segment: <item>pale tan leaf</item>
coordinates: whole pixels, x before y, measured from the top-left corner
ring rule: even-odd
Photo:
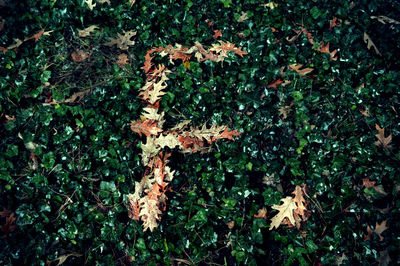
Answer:
[[[191,123],[191,120],[185,120],[177,124],[172,128],[170,129],[173,131],[180,130],[184,129],[187,125]]]
[[[18,47],[24,42],[19,39],[15,38],[13,39],[15,43],[6,48],[8,50],[10,50]]]
[[[156,138],[155,143],[158,146],[162,148],[168,147],[171,149],[173,149],[177,147],[178,145],[178,148],[183,148],[182,143],[178,141],[178,136],[170,133],[170,134],[165,135],[165,136],[161,134]]]
[[[136,0],[128,0],[128,1],[132,7],[134,4],[135,4]]]
[[[279,116],[282,116],[282,120],[285,120],[288,116],[291,111],[291,106],[292,108],[293,104],[292,102],[291,104],[286,106],[282,106],[278,108],[279,114]]]
[[[160,148],[156,146],[155,142],[155,138],[151,137],[147,137],[146,140],[146,144],[141,143],[142,155],[142,163],[143,165],[147,165],[150,159],[154,157],[159,153],[160,149]]]
[[[387,23],[399,25],[400,23],[400,22],[386,16],[382,16],[384,15],[380,16],[372,16],[369,18],[373,19],[377,19],[380,23],[385,24]]]
[[[285,218],[288,218],[291,224],[295,225],[295,219],[293,215],[293,211],[297,209],[297,208],[296,204],[291,200],[294,198],[287,196],[289,197],[283,198],[280,200],[283,202],[282,205],[273,205],[272,208],[278,210],[279,212],[278,214],[274,216],[271,220],[271,225],[269,230],[271,230],[274,228],[278,228]]]
[[[92,25],[82,30],[80,30],[78,31],[78,35],[81,37],[86,37],[90,36],[90,35],[94,30],[98,29],[98,26],[94,25]]]
[[[93,10],[93,9],[96,5],[96,3],[93,4],[93,0],[84,0],[84,2],[89,6],[87,7],[91,10]]]
[[[238,19],[237,21],[239,22],[243,22],[248,19],[248,17],[247,12],[244,12],[242,11],[241,15]]]
[[[69,253],[71,254],[66,254],[62,255],[54,260],[55,261],[59,260],[58,261],[57,266],[61,265],[66,261],[68,257],[72,256],[77,257],[81,257],[82,255],[83,254],[73,253]]]
[[[154,120],[159,121],[163,120],[164,114],[166,113],[162,112],[161,113],[161,114],[158,113],[158,109],[153,108],[149,107],[145,107],[147,108],[143,108],[143,110],[142,115],[144,119],[150,120]]]
[[[158,201],[150,198],[146,196],[146,197],[141,198],[139,201],[141,209],[140,212],[139,217],[140,215],[142,222],[143,220],[143,226],[145,232],[148,228],[152,232],[157,226],[157,220],[160,220],[159,216],[162,212],[159,209],[158,205]]]
[[[370,51],[371,47],[373,47],[376,54],[381,55],[381,54],[376,46],[372,40],[366,32],[364,32],[363,39],[366,44],[367,44],[367,47]]]
[[[95,0],[98,2],[102,4],[107,3],[108,5],[112,5],[111,4],[110,0]]]
[[[132,41],[131,38],[133,38],[136,34],[138,32],[130,30],[132,31],[130,31],[125,32],[124,30],[124,35],[122,35],[118,33],[118,37],[116,38],[111,38],[109,39],[111,40],[103,45],[110,46],[117,45],[118,48],[122,50],[128,50],[129,48],[129,46],[133,46],[135,43],[135,41]]]

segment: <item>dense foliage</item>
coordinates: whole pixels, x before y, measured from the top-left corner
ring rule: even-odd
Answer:
[[[0,265],[84,264],[211,264],[215,265],[256,264],[399,264],[400,194],[400,105],[399,101],[400,69],[400,5],[399,1],[280,0],[275,2],[250,0],[148,1],[33,0],[27,1],[0,0],[0,227]],[[249,53],[242,58],[229,51],[223,62],[173,61],[155,54],[153,62],[165,64],[172,72],[168,76],[168,88],[160,103],[168,128],[186,119],[198,127],[204,123],[226,125],[243,133],[232,141],[218,141],[208,153],[182,154],[171,149],[170,167],[176,171],[167,191],[166,208],[153,232],[143,232],[142,224],[129,218],[126,195],[133,192],[146,170],[141,161],[141,148],[144,138],[130,130],[130,121],[138,121],[145,105],[138,96],[146,78],[143,66],[147,50],[177,43],[190,48],[197,42],[209,47],[220,40],[229,42]],[[281,225],[269,231],[278,204],[301,186],[305,194],[308,216],[296,226]],[[127,33],[129,38],[122,45],[112,40]],[[87,35],[78,31],[96,25]]]

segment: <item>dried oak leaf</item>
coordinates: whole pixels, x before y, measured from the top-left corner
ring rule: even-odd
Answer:
[[[133,46],[135,43],[135,41],[132,41],[131,38],[133,38],[136,34],[138,32],[130,30],[132,31],[124,31],[124,35],[122,35],[118,33],[118,38],[110,38],[110,41],[104,44],[107,46],[113,46],[114,44],[117,45],[118,48],[122,50],[128,50],[129,48],[129,46]]]
[[[80,51],[76,51],[78,52],[71,53],[71,56],[73,60],[75,63],[79,63],[85,61],[89,56],[90,55],[86,52]]]
[[[108,5],[112,5],[111,4],[110,0],[95,0],[98,2],[102,4],[107,3]]]
[[[141,136],[142,136],[142,133],[148,137],[149,137],[152,135],[156,135],[163,131],[162,130],[161,128],[157,127],[157,123],[153,121],[149,120],[144,120],[146,121],[132,121],[130,126],[131,130],[137,133]]]
[[[380,127],[377,123],[375,126],[379,133],[374,136],[378,139],[375,143],[375,145],[379,147],[382,146],[387,149],[391,148],[391,145],[389,145],[392,139],[392,134],[391,134],[387,137],[385,137],[385,129]]]
[[[92,25],[82,30],[80,30],[78,31],[78,35],[81,37],[86,37],[90,36],[90,35],[94,30],[98,29],[98,26],[94,25]]]
[[[282,205],[273,205],[272,208],[278,210],[279,212],[278,214],[274,216],[271,220],[271,225],[269,230],[271,230],[274,228],[278,228],[285,218],[288,218],[289,222],[294,225],[295,223],[295,219],[293,215],[293,211],[297,209],[296,203],[292,201],[294,199],[293,198],[289,196],[280,200],[283,202]]]
[[[24,42],[19,39],[15,38],[14,37],[14,42],[16,42],[5,49],[10,50],[20,47],[19,46]]]
[[[282,79],[280,78],[271,82],[267,85],[267,88],[274,88],[276,90],[278,85],[282,84],[284,83]]]
[[[381,55],[381,54],[376,46],[372,40],[366,32],[364,32],[363,39],[366,44],[367,44],[367,47],[370,51],[371,47],[373,47],[376,54]]]

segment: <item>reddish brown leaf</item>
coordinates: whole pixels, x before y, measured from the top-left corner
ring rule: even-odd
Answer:
[[[362,179],[363,183],[362,186],[363,186],[368,189],[369,188],[374,187],[376,182],[377,181],[370,181],[369,178],[364,178]]]
[[[0,51],[4,53],[5,55],[7,53],[8,49],[1,46],[0,47]]]
[[[216,39],[219,37],[222,37],[222,31],[220,30],[214,30],[214,33],[213,38]]]
[[[255,213],[254,218],[260,218],[267,219],[267,212],[266,208],[263,208],[258,210],[258,214],[256,214]]]
[[[318,49],[319,52],[324,53],[328,53],[330,55],[330,59],[335,61],[337,60],[337,56],[334,55],[337,53],[337,49],[331,52],[330,53],[330,49],[329,47],[330,43],[328,41],[327,45],[323,46],[325,45],[323,43],[319,43],[321,44],[321,48]]]
[[[156,135],[161,132],[162,132],[162,129],[158,127],[157,126],[157,122],[152,121],[148,120],[144,120],[146,121],[132,121],[131,124],[131,130],[137,133],[141,136],[142,136],[142,133],[149,137],[152,135]]]
[[[153,65],[153,63],[151,61],[153,57],[150,56],[150,52],[148,52],[145,57],[144,67],[143,65],[142,69],[144,69],[145,73],[148,73],[149,72]]]
[[[381,234],[386,230],[387,230],[386,224],[386,220],[384,221],[379,224],[378,223],[377,221],[376,223],[374,232],[379,236],[380,240],[381,242],[382,240],[383,242],[384,238]]]
[[[267,88],[274,88],[276,90],[278,85],[282,84],[283,82],[281,78],[278,79],[271,82],[267,85]]]
[[[129,60],[128,59],[127,55],[125,53],[121,53],[123,54],[118,55],[118,59],[116,63],[117,63],[118,66],[123,67],[127,64]]]
[[[336,22],[339,20],[335,17],[333,17],[333,18],[330,22],[330,29],[335,28],[333,27],[337,27],[340,25]]]

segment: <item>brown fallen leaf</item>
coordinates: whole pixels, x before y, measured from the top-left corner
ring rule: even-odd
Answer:
[[[288,116],[289,112],[290,114],[291,108],[293,105],[293,103],[290,103],[292,104],[286,106],[282,106],[278,108],[279,114],[279,116],[282,116],[282,120],[285,120]]]
[[[75,63],[79,63],[85,61],[89,56],[90,55],[86,52],[80,51],[78,51],[73,53],[72,52],[71,56],[73,60]]]
[[[304,76],[310,73],[315,69],[311,68],[308,68],[300,69],[304,66],[302,65],[291,64],[290,66],[289,64],[289,69],[298,73],[299,73],[300,76]]]
[[[391,148],[391,145],[389,145],[392,139],[392,134],[391,134],[387,137],[385,137],[385,129],[380,127],[377,123],[375,126],[378,131],[378,134],[375,134],[375,136],[378,140],[375,143],[375,145],[379,147],[382,146],[387,149]]]
[[[330,22],[330,29],[335,28],[333,27],[337,27],[340,25],[336,22],[341,21],[339,20],[335,17],[334,16]]]
[[[81,257],[82,255],[83,254],[73,253],[69,253],[71,254],[66,254],[62,255],[55,259],[56,260],[50,261],[53,262],[58,261],[57,266],[61,265],[66,261],[68,257],[72,256],[77,257]]]
[[[283,203],[280,205],[273,205],[272,208],[278,210],[279,212],[278,214],[274,216],[271,220],[271,225],[269,229],[270,231],[274,228],[278,228],[283,221],[284,223],[285,218],[289,219],[285,222],[292,224],[293,226],[295,223],[295,219],[293,215],[293,211],[297,209],[297,208],[296,204],[292,201],[293,198],[288,196],[288,197],[280,199]]]
[[[277,89],[277,86],[283,83],[282,79],[280,78],[271,82],[267,85],[267,88],[272,88]]]
[[[126,54],[124,53],[118,55],[118,59],[116,63],[117,63],[118,66],[123,67],[127,64],[129,60]]]
[[[256,214],[255,213],[254,218],[260,218],[267,219],[267,212],[266,208],[263,208],[258,210],[258,214]]]
[[[213,38],[216,39],[219,37],[222,37],[222,31],[220,30],[214,30],[214,33]]]
[[[316,50],[322,53],[328,53],[330,55],[330,59],[334,61],[338,60],[337,59],[337,56],[335,56],[337,52],[337,49],[333,50],[335,51],[330,52],[330,47],[329,49],[330,43],[328,42],[324,47],[324,43],[321,42],[320,45],[321,43],[321,48],[320,48]]]
[[[384,238],[381,234],[386,230],[387,230],[386,224],[386,220],[384,221],[379,224],[378,223],[377,221],[376,223],[374,232],[379,236],[380,240],[381,242],[382,240],[383,242]]]
[[[46,31],[43,30],[39,31],[39,32],[24,40],[24,41],[28,41],[29,40],[34,39],[36,43],[42,36],[50,36],[50,33],[54,31],[53,30],[49,31]]]

